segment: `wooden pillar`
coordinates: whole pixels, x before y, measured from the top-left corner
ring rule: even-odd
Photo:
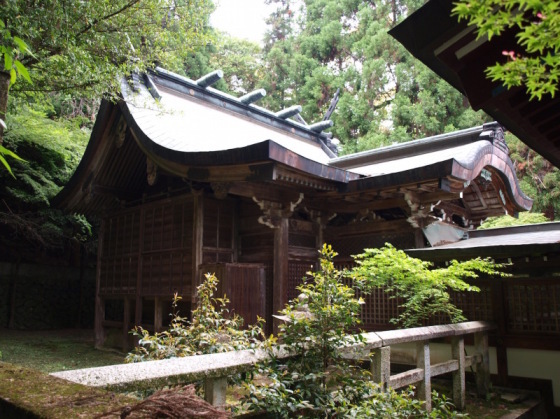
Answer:
[[[418,386],[418,397],[425,402],[425,408],[427,412],[431,412],[432,408],[431,395],[431,373],[430,354],[429,341],[424,341],[420,342],[417,342],[416,346],[417,362],[417,368],[423,369],[423,379]]]
[[[476,367],[476,376],[477,392],[479,397],[486,398],[489,392],[490,388],[489,354],[488,347],[488,336],[487,332],[478,332],[474,334],[475,352],[482,356],[482,360]]]
[[[138,326],[142,324],[142,313],[143,309],[142,292],[143,263],[143,256],[145,233],[145,209],[143,205],[140,210],[139,218],[139,222],[140,226],[138,233],[139,234],[138,243],[139,243],[137,251],[137,274],[135,304],[135,325]]]
[[[156,296],[154,300],[154,332],[160,333],[163,329],[163,302],[161,297]]]
[[[461,410],[465,409],[466,396],[465,377],[465,361],[464,338],[462,337],[452,337],[452,358],[458,361],[458,370],[453,372],[452,376],[453,378],[453,400],[457,409]]]
[[[415,248],[424,248],[425,246],[425,240],[423,232],[423,230],[419,228],[418,228],[414,230],[415,238]]]
[[[125,296],[124,301],[124,306],[122,336],[122,351],[126,353],[130,350],[129,343],[129,332],[131,328],[130,323],[130,311],[131,307],[130,302],[130,298]]]
[[[95,309],[94,332],[95,335],[94,344],[96,348],[100,348],[104,345],[106,337],[106,332],[103,324],[105,319],[105,300],[97,293],[95,300]]]
[[[106,219],[103,219],[101,223],[98,239],[97,261],[96,268],[96,288],[95,301],[94,324],[94,344],[96,348],[101,348],[104,344],[106,337],[106,335],[103,323],[105,319],[105,302],[101,295],[101,276],[102,260],[104,249],[103,247],[105,230],[107,227]]]
[[[373,378],[374,382],[379,383],[381,388],[385,391],[387,390],[390,383],[390,356],[391,350],[389,345],[385,347],[377,348],[372,351],[373,357],[371,361],[371,371]]]
[[[498,329],[496,333],[497,376],[498,375],[497,383],[502,386],[508,386],[508,371],[507,348],[504,343],[504,339],[507,334],[507,322],[508,310],[506,309],[505,294],[506,281],[501,278],[496,278],[491,280],[491,290],[493,310],[493,315]]]
[[[203,256],[203,238],[204,216],[204,197],[202,191],[193,191],[194,198],[193,225],[193,239],[192,269],[193,271],[191,280],[192,286],[191,303],[196,304],[196,290],[202,279],[199,266],[202,264]]]
[[[288,260],[288,247],[289,221],[287,217],[283,217],[279,220],[278,227],[274,230],[273,283],[273,314],[276,314],[285,307],[287,300],[287,285],[289,261]],[[274,317],[273,324],[274,335],[278,333],[279,320]]]

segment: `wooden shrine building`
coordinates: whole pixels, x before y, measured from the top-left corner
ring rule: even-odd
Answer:
[[[338,158],[336,146],[324,130],[333,125],[329,120],[308,125],[296,118],[300,106],[272,112],[253,103],[266,93],[260,90],[237,98],[212,89],[211,84],[221,76],[219,70],[196,81],[159,69],[124,82],[120,103],[103,102],[87,150],[71,181],[59,195],[57,205],[70,211],[102,216],[98,253],[96,313],[96,345],[103,345],[109,331],[126,345],[128,332],[135,324],[160,330],[169,312],[168,305],[175,291],[191,302],[204,272],[215,272],[234,309],[250,323],[260,314],[272,325],[272,315],[295,296],[295,287],[315,262],[323,241],[333,245],[343,264],[351,260],[350,255],[389,242],[402,249],[457,242],[480,224],[486,217],[528,210],[533,202],[520,191],[501,126],[495,123]],[[362,316],[365,328],[374,326],[373,314],[366,308]]]

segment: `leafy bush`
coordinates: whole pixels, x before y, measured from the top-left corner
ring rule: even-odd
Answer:
[[[478,258],[462,262],[451,260],[446,268],[434,268],[432,263],[408,256],[404,251],[397,249],[387,243],[382,249],[365,249],[364,253],[354,256],[357,266],[348,273],[355,281],[358,287],[366,293],[375,288],[383,288],[394,298],[399,297],[402,301],[400,306],[403,310],[399,316],[390,321],[405,327],[421,326],[423,321],[437,315],[443,315],[453,323],[466,320],[461,311],[451,301],[449,290],[458,291],[480,291],[477,287],[468,284],[464,279],[471,278],[477,278],[479,273],[506,276],[499,270],[506,265],[494,263],[489,259]]]
[[[212,298],[217,289],[218,280],[215,275],[207,273],[204,281],[197,289],[197,299],[196,308],[192,313],[192,321],[180,316],[176,306],[182,298],[175,293],[173,301],[173,310],[171,322],[169,329],[159,333],[152,334],[141,327],[135,327],[132,333],[139,338],[139,345],[126,358],[126,362],[138,362],[142,361],[231,351],[258,347],[264,337],[262,319],[255,325],[251,325],[247,330],[242,330],[243,319],[236,315],[230,317],[226,307],[229,301],[226,297],[220,298]]]
[[[454,405],[447,399],[445,395],[440,395],[435,391],[432,392],[432,412],[427,412],[424,408],[424,402],[415,399],[415,390],[413,386],[401,391],[396,391],[390,388],[385,391],[381,391],[376,383],[365,383],[365,388],[361,388],[363,396],[362,400],[355,404],[340,403],[335,409],[337,417],[352,418],[449,418],[464,417],[468,415],[459,413],[454,410]]]
[[[290,302],[279,317],[285,322],[279,326],[278,340],[282,342],[293,357],[282,359],[275,358],[274,351],[270,351],[271,360],[259,365],[258,372],[266,377],[268,382],[263,385],[252,383],[247,385],[249,394],[242,404],[250,410],[263,410],[280,417],[293,417],[299,415],[310,417],[327,417],[333,414],[335,405],[340,398],[352,402],[360,395],[352,390],[369,377],[368,372],[353,365],[340,351],[341,347],[360,343],[361,336],[348,334],[359,322],[360,308],[362,301],[356,298],[354,290],[343,283],[343,274],[334,267],[333,259],[337,255],[330,246],[324,245],[321,251],[320,268],[318,272],[309,272],[310,279],[298,287],[301,294],[298,299]]]
[[[523,213],[520,213],[518,218],[516,218],[506,215],[495,217],[489,217],[480,225],[479,230],[494,228],[508,227],[549,222],[550,221],[545,215],[541,213],[536,213],[527,212]]]
[[[358,326],[361,300],[355,297],[354,289],[345,284],[344,278],[347,273],[334,269],[333,259],[337,255],[330,246],[324,245],[321,251],[319,272],[309,273],[310,278],[297,288],[301,293],[297,299],[290,302],[279,317],[285,322],[279,326],[278,339],[292,357],[281,359],[275,356],[273,340],[267,341],[271,359],[258,366],[257,371],[263,378],[257,382],[246,384],[248,394],[242,401],[242,406],[250,411],[266,411],[269,417],[307,417],[311,418],[352,417],[358,418],[371,417],[397,418],[424,417],[456,417],[460,415],[453,411],[453,405],[443,396],[433,394],[433,409],[431,413],[425,411],[423,402],[415,399],[413,387],[400,392],[390,389],[386,393],[371,381],[370,373],[357,365],[343,348],[361,344],[362,336],[358,334],[348,334]]]

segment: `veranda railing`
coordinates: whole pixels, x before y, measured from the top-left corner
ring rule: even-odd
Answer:
[[[426,410],[431,411],[431,378],[446,373],[453,373],[453,399],[457,408],[462,410],[465,406],[465,369],[474,366],[476,374],[477,390],[480,396],[486,396],[490,382],[488,344],[488,332],[495,327],[489,323],[476,321],[456,324],[364,333],[364,343],[358,346],[343,349],[350,356],[361,356],[366,351],[373,352],[371,367],[373,379],[384,388],[391,387],[396,389],[417,383],[418,397],[425,401]],[[214,405],[225,405],[225,400],[228,376],[251,370],[255,364],[266,359],[268,354],[261,350],[245,350],[232,352],[109,366],[51,373],[54,376],[85,385],[122,391],[149,388],[157,388],[205,380],[205,399]],[[416,343],[417,364],[416,368],[400,373],[391,375],[391,344]],[[435,364],[430,364],[430,343],[433,339],[451,338],[451,360]],[[474,355],[465,356],[464,343],[465,335],[474,335]],[[280,357],[288,357],[288,353],[280,349],[276,355]]]

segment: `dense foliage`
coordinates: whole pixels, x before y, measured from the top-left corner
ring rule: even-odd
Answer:
[[[0,173],[2,180],[0,187],[1,195],[12,211],[30,210],[48,206],[50,199],[56,195],[69,179],[80,160],[89,139],[89,122],[82,119],[57,119],[53,107],[49,106],[40,107],[22,104],[17,112],[9,114],[7,120],[9,129],[5,136],[5,145],[20,155],[25,161],[13,162],[13,171],[17,178],[12,179],[4,173]]]
[[[197,298],[196,307],[191,316],[191,320],[181,316],[177,309],[177,305],[181,298],[176,293],[173,302],[173,310],[170,327],[162,332],[152,334],[147,330],[139,326],[131,332],[140,339],[138,345],[126,358],[126,362],[137,362],[158,359],[224,352],[258,347],[264,336],[261,322],[255,325],[251,325],[246,329],[242,329],[243,319],[236,315],[231,316],[226,307],[229,301],[226,297],[220,298],[213,297],[217,289],[218,280],[214,274],[205,274],[205,280],[197,289]]]
[[[416,0],[386,0],[375,2],[356,0],[269,0],[278,8],[268,20],[270,29],[266,35],[264,53],[265,70],[261,85],[269,92],[263,103],[267,108],[275,110],[293,105],[303,105],[303,118],[309,122],[315,122],[323,117],[337,89],[341,90],[337,109],[332,116],[334,122],[333,133],[342,143],[344,152],[353,152],[478,125],[486,120],[486,115],[472,111],[463,96],[415,59],[386,32],[424,2]]]
[[[50,207],[50,201],[63,187],[80,161],[89,137],[91,121],[80,118],[58,118],[55,109],[51,106],[40,106],[20,102],[17,113],[10,113],[7,118],[8,126],[4,140],[5,146],[19,154],[24,160],[13,160],[11,165],[15,178],[7,171],[0,171],[0,191],[1,207],[0,211],[1,241],[6,247],[3,257],[13,257],[12,252],[19,258],[29,257],[39,249],[54,251],[61,255],[76,241],[94,245],[91,224],[81,215],[63,213]]]
[[[505,265],[497,264],[488,259],[478,258],[461,262],[452,259],[446,267],[434,268],[432,263],[408,256],[404,251],[397,249],[387,243],[384,247],[377,249],[365,249],[364,253],[354,256],[357,265],[349,274],[364,292],[377,288],[383,288],[391,297],[399,299],[401,312],[397,318],[390,321],[404,327],[422,326],[423,321],[443,316],[443,323],[453,323],[466,320],[461,310],[452,303],[449,291],[480,291],[477,287],[468,284],[465,280],[469,278],[477,278],[479,273],[490,275],[506,275],[499,270]]]
[[[517,218],[508,215],[495,217],[490,217],[484,221],[484,223],[479,226],[478,230],[494,228],[508,227],[548,222],[550,221],[544,214],[540,213],[524,212],[526,213],[520,213]]]
[[[10,46],[16,38],[25,40],[34,54],[20,57],[21,63],[26,67],[33,81],[33,85],[23,84],[16,89],[28,91],[55,91],[76,92],[81,96],[98,97],[108,92],[117,92],[119,85],[118,75],[125,75],[134,70],[160,63],[172,70],[181,70],[184,58],[198,46],[208,41],[205,30],[213,5],[210,0],[115,0],[110,2],[99,0],[65,2],[55,1],[31,2],[20,0],[11,0],[0,3],[0,14],[3,18],[5,29],[10,32],[11,38],[1,37],[0,44]]]
[[[560,2],[556,0],[540,1],[512,0],[461,0],[455,3],[454,12],[460,19],[466,19],[468,23],[477,27],[477,34],[479,38],[486,37],[490,39],[512,28],[516,29],[517,46],[515,50],[503,50],[504,60],[489,67],[486,72],[490,79],[501,82],[509,88],[516,86],[524,86],[532,98],[541,99],[546,96],[554,97],[558,89],[558,84],[560,77],[560,14]]]

